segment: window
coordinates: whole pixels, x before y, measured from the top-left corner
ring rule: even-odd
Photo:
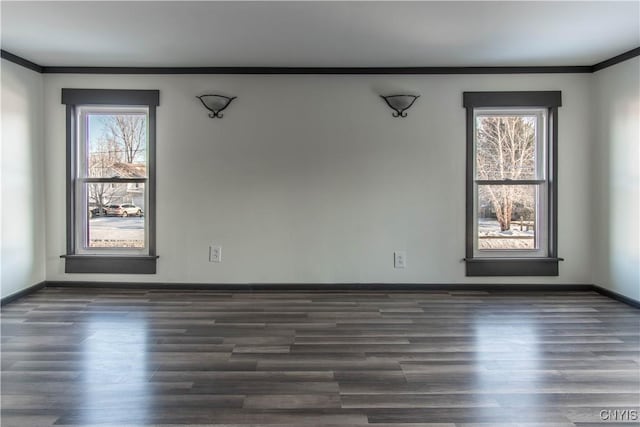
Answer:
[[[155,110],[159,100],[159,92],[152,90],[124,90],[62,89],[62,101],[67,107],[67,250],[65,257],[65,271],[71,273],[156,273],[155,232]]]
[[[543,276],[558,275],[557,239],[557,109],[561,104],[561,92],[464,92],[464,105],[467,110],[467,166],[466,263],[468,276]]]

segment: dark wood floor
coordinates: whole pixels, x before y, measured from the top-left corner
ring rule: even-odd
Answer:
[[[384,293],[224,293],[200,291],[75,289],[47,288],[2,308],[2,426],[180,425],[271,426],[367,426],[390,427],[615,426],[614,420],[633,420],[634,411],[640,411],[640,311],[592,292],[506,293],[460,292]]]

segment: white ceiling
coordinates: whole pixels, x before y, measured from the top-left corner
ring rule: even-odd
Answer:
[[[56,66],[322,66],[350,67],[366,66],[517,66],[590,65],[640,46],[640,0],[623,2],[602,1],[590,2],[486,1],[458,2],[205,2],[91,2],[85,1],[63,2],[1,2],[1,44],[3,49],[41,65]]]

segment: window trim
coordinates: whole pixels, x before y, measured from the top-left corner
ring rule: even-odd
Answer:
[[[558,179],[558,109],[561,105],[561,91],[517,91],[515,92],[463,92],[463,105],[466,110],[466,138],[467,148],[466,171],[466,255],[466,276],[559,276],[558,262],[563,259],[558,258],[558,214]],[[546,141],[547,145],[544,154],[547,158],[546,178],[548,182],[546,198],[547,220],[546,240],[548,247],[548,255],[544,257],[518,257],[514,251],[513,256],[497,257],[482,257],[474,255],[475,227],[474,221],[475,189],[475,128],[474,121],[476,108],[543,108],[547,109]]]
[[[72,89],[63,87],[61,99],[66,106],[66,223],[67,237],[66,254],[61,256],[65,261],[65,273],[156,274],[156,249],[156,108],[159,104],[159,90]],[[77,223],[76,218],[76,175],[78,163],[77,109],[82,106],[111,106],[148,107],[148,145],[147,186],[149,206],[145,210],[148,220],[147,240],[148,244],[148,254],[116,255],[78,253],[76,246]]]

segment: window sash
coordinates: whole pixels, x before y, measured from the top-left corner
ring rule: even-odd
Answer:
[[[477,164],[478,154],[477,155],[478,137],[477,119],[481,117],[536,117],[535,136],[535,176],[533,180],[546,180],[548,175],[547,154],[546,149],[547,145],[548,121],[548,113],[547,109],[537,108],[532,109],[514,108],[479,108],[475,107],[473,111],[473,150],[474,156],[473,175],[476,181],[480,180]],[[493,180],[483,180],[487,182]],[[513,181],[507,179],[506,181]]]
[[[78,178],[77,181],[84,183],[145,183],[149,181],[149,179],[145,177],[143,178]]]
[[[524,185],[542,185],[547,183],[547,180],[478,180],[474,182],[477,185],[494,185],[498,186],[511,185],[517,186]]]
[[[89,116],[94,115],[141,115],[145,117],[145,129],[146,133],[145,152],[144,162],[146,166],[146,178],[148,178],[149,170],[149,138],[150,134],[149,109],[147,106],[134,107],[136,106],[103,106],[82,105],[76,107],[77,120],[76,118],[78,141],[77,139],[76,179],[91,179],[95,178],[124,179],[115,177],[89,177],[89,169],[88,164],[90,152],[89,147],[89,131],[88,124]]]
[[[548,206],[546,202],[548,195],[548,181],[528,183],[524,185],[534,185],[538,188],[535,200],[535,225],[536,229],[535,238],[535,249],[479,249],[480,240],[479,231],[479,218],[478,213],[479,209],[479,185],[494,185],[498,186],[503,185],[500,181],[491,181],[486,183],[481,184],[477,182],[474,184],[473,221],[473,256],[480,258],[501,258],[520,257],[541,258],[549,256],[548,228],[549,224],[548,213]],[[511,185],[513,181],[509,181],[507,185]],[[511,224],[518,224],[516,221]]]
[[[75,238],[76,254],[81,255],[99,254],[104,255],[149,255],[149,221],[147,213],[143,216],[144,226],[144,248],[109,247],[89,247],[89,236],[89,192],[85,190],[87,185],[94,182],[83,182],[83,180],[77,180],[75,189],[76,193],[76,222],[75,226],[76,232]],[[149,194],[147,186],[145,184],[144,195],[144,207],[149,206]],[[114,184],[123,184],[122,180],[117,180],[101,179],[99,183]],[[134,181],[139,183],[139,180]]]

